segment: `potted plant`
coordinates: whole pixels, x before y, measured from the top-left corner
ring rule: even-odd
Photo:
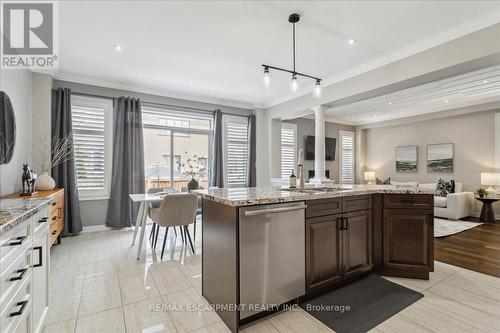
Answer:
[[[476,195],[477,194],[479,198],[484,198],[486,196],[487,192],[484,188],[480,188],[476,191]]]
[[[41,169],[41,173],[37,178],[35,184],[36,190],[51,190],[56,187],[55,180],[49,175],[49,171],[54,167],[69,160],[74,157],[73,137],[73,133],[69,132],[68,134],[61,138],[54,137],[50,140],[48,136],[43,136],[41,142],[36,145],[32,145],[33,150],[36,154],[33,159],[37,162]]]
[[[191,177],[191,179],[187,185],[189,192],[195,190],[199,188],[199,184],[198,180],[201,174],[206,171],[206,167],[200,163],[197,155],[193,155],[192,157],[188,157],[182,164],[179,160],[177,163],[178,168],[182,173],[185,177]]]

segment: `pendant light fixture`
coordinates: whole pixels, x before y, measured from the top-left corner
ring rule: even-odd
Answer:
[[[312,79],[316,81],[313,92],[313,97],[320,97],[322,92],[321,79],[313,76],[302,73],[296,72],[296,40],[295,25],[299,22],[300,18],[299,14],[294,13],[289,16],[288,21],[292,23],[293,45],[293,69],[291,70],[286,69],[264,64],[262,66],[264,69],[264,76],[263,78],[265,87],[269,87],[271,83],[271,76],[270,69],[286,72],[292,74],[291,79],[290,86],[290,90],[293,92],[297,92],[299,84],[298,81],[298,76]]]

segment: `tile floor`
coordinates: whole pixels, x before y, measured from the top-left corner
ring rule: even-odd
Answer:
[[[147,242],[143,250],[143,260],[136,261],[136,247],[131,246],[132,230],[86,233],[70,238],[64,238],[62,244],[52,248],[51,259],[51,306],[46,320],[45,333],[84,332],[141,332],[146,333],[169,332],[223,333],[229,331],[214,312],[202,310],[206,303],[201,294],[201,232],[197,233],[196,246],[197,252],[194,256],[173,232],[169,232],[165,257],[160,261],[162,229],[155,252]],[[429,281],[394,278],[387,279],[423,293],[425,297],[376,327],[371,332],[500,332],[500,279],[442,263],[436,261],[435,270]],[[279,313],[244,328],[244,333],[333,332],[302,310],[291,312]],[[178,310],[184,305],[199,304],[193,311]],[[162,306],[171,304],[177,307],[164,310]]]

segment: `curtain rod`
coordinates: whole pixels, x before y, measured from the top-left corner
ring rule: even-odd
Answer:
[[[173,105],[153,102],[150,102],[141,100],[142,103],[145,104],[153,105],[170,108],[177,108],[189,110],[197,112],[210,113],[214,113],[216,109],[212,110],[208,109],[202,109],[190,107]],[[72,91],[71,94],[96,98],[108,99],[114,101],[117,99],[116,97],[94,94],[85,93]],[[221,111],[223,114],[243,117],[247,117],[249,116],[245,115],[235,113],[225,112]]]

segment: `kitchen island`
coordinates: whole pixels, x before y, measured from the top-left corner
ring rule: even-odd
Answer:
[[[312,187],[303,190],[280,188],[254,188],[214,189],[196,191],[203,199],[202,278],[202,293],[232,332],[237,332],[241,325],[263,316],[276,309],[278,305],[299,302],[315,297],[356,280],[372,271],[381,275],[427,279],[433,268],[433,193],[424,189],[369,185],[350,185],[352,186]]]

